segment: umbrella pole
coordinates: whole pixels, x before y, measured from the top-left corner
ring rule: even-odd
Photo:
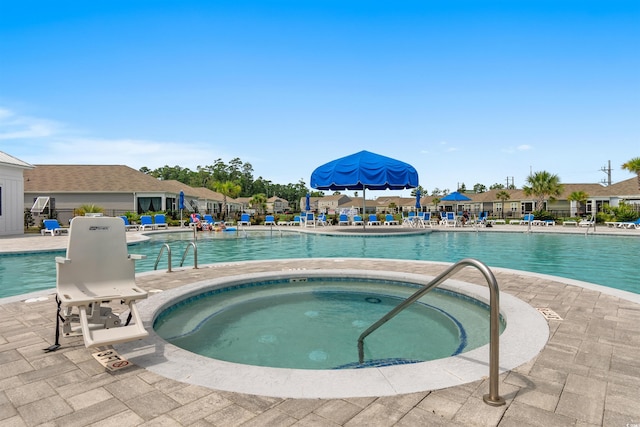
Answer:
[[[365,191],[366,193],[366,188],[363,184],[363,211],[362,215],[363,223],[363,231],[367,230],[366,229],[366,225],[365,227],[366,221],[366,197]]]

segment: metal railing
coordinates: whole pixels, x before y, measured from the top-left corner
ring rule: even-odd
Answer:
[[[190,248],[193,248],[194,262],[194,269],[198,269],[198,261],[197,246],[195,242],[188,242],[188,244],[185,250],[181,259],[180,266],[181,267],[182,267]]]
[[[168,263],[168,268],[167,272],[172,272],[172,265],[171,258],[172,260],[171,254],[171,250],[170,246],[166,243],[164,244],[163,244],[158,255],[154,265],[154,270],[157,270],[157,267],[164,251],[166,250],[167,251]]]
[[[485,278],[489,287],[490,295],[490,340],[489,381],[489,393],[483,396],[484,403],[494,406],[505,405],[505,400],[499,395],[499,290],[497,282],[494,275],[488,267],[480,261],[473,259],[463,259],[450,267],[431,281],[423,288],[419,290],[393,309],[363,332],[358,339],[357,346],[358,344],[359,364],[364,363],[364,339],[411,304],[439,285],[451,276],[466,266],[472,266],[479,270]]]

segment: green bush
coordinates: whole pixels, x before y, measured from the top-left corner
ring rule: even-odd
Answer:
[[[612,212],[615,216],[616,221],[626,222],[627,221],[634,221],[640,217],[640,215],[637,211],[627,204],[623,202],[620,202],[619,206],[610,208]]]

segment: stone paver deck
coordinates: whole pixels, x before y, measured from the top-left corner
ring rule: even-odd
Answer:
[[[113,372],[106,371],[84,346],[81,338],[62,338],[63,347],[52,354],[42,351],[54,341],[55,303],[51,293],[48,300],[28,303],[17,301],[0,305],[0,422],[3,426],[169,425],[235,426],[413,426],[417,425],[540,426],[628,426],[640,424],[640,356],[640,295],[613,294],[597,287],[583,287],[574,281],[501,269],[494,269],[501,291],[509,293],[536,307],[549,307],[564,319],[549,320],[550,336],[548,343],[536,358],[500,377],[500,393],[508,403],[502,407],[492,407],[483,403],[481,396],[489,391],[486,379],[446,389],[383,397],[330,399],[286,399],[225,392],[171,380],[136,366]],[[165,273],[143,274],[138,277],[139,285],[147,289],[166,289],[222,275],[303,268],[310,269],[334,268],[334,260],[315,259],[304,262],[287,260],[227,264]],[[442,264],[410,261],[348,259],[341,263],[341,268],[397,271],[436,275],[446,267]],[[454,279],[483,285],[485,281],[476,270],[464,269]],[[11,244],[33,249],[36,240],[58,238],[38,237],[11,239]]]

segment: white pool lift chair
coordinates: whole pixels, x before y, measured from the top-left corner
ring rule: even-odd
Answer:
[[[140,318],[135,302],[147,297],[147,292],[137,286],[135,282],[135,260],[146,258],[141,255],[128,255],[125,226],[121,218],[103,217],[75,217],[71,223],[66,257],[56,257],[57,275],[57,294],[58,310],[56,336],[56,343],[45,351],[55,351],[59,346],[60,321],[62,321],[62,331],[65,336],[82,335],[86,347],[96,347],[115,344],[143,338],[148,335]],[[129,309],[128,319],[123,323],[119,316],[111,310],[116,303]]]

